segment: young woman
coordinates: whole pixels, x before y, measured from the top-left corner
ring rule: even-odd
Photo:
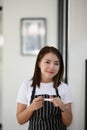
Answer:
[[[71,109],[72,100],[71,96],[70,87],[62,81],[64,69],[64,66],[62,57],[59,51],[55,47],[49,46],[44,46],[40,51],[37,57],[34,74],[31,80],[24,81],[20,88],[17,99],[17,110],[16,114],[17,120],[19,123],[19,124],[23,124],[29,121],[29,125],[28,130],[66,130],[69,125],[71,124],[72,120],[72,107]]]

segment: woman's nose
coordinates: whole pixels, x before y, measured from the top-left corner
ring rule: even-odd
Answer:
[[[54,69],[54,64],[51,64],[50,67],[52,69]]]

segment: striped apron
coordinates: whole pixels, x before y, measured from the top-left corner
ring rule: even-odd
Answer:
[[[61,111],[59,107],[56,107],[53,105],[54,104],[48,101],[44,101],[43,107],[35,111],[34,112],[29,122],[29,126],[28,130],[67,130],[66,126],[65,126],[61,120]],[[49,95],[45,94],[46,95],[35,95],[35,87],[34,87],[32,92],[31,101],[31,103],[33,99],[39,96],[44,96],[45,98],[49,98]],[[56,95],[52,95],[53,97],[57,97],[59,96],[58,92],[58,89],[54,89],[56,90]]]

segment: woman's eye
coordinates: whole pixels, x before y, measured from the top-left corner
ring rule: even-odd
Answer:
[[[55,65],[58,65],[58,63],[55,63]]]
[[[55,65],[59,65],[59,63],[55,63]]]
[[[48,64],[51,63],[47,61],[46,63]]]

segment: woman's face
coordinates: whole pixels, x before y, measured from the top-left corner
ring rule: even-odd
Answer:
[[[53,53],[47,53],[42,59],[39,64],[39,65],[41,72],[41,82],[51,82],[54,76],[58,73],[59,69],[60,66],[58,57]]]

